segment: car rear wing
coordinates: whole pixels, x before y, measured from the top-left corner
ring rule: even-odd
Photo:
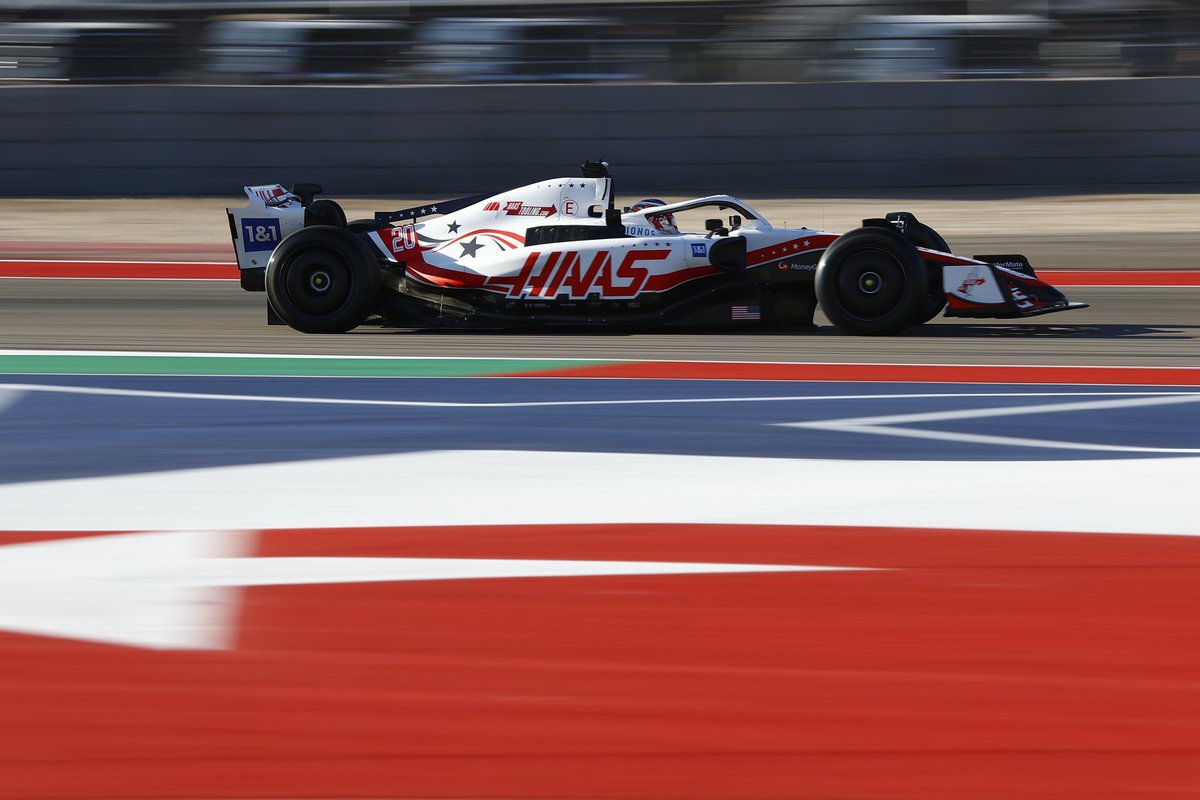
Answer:
[[[243,289],[262,292],[264,285],[265,269],[272,253],[281,241],[289,234],[304,227],[305,209],[301,196],[279,184],[243,187],[249,201],[245,208],[226,208],[231,234]]]

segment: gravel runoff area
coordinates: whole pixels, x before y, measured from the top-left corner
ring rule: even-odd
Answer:
[[[1036,266],[1060,268],[1194,269],[1200,266],[1193,255],[1200,240],[1200,194],[1125,194],[951,199],[924,197],[776,199],[743,198],[776,225],[844,231],[859,225],[862,218],[907,209],[940,232],[958,253],[1024,252]],[[232,193],[226,197],[143,199],[0,199],[0,258],[71,257],[119,258],[124,257],[232,260],[225,206],[244,205],[244,197]],[[368,217],[376,210],[402,208],[432,202],[427,198],[348,199],[336,197],[351,218]],[[636,197],[621,197],[621,205],[635,201]]]

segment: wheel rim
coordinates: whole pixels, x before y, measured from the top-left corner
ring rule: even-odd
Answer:
[[[860,320],[875,320],[883,318],[895,310],[901,301],[906,284],[906,277],[902,266],[891,254],[878,250],[861,250],[851,255],[840,268],[836,283],[838,299],[845,312]]]
[[[338,310],[345,303],[350,291],[352,277],[348,266],[338,254],[322,249],[311,249],[296,256],[286,265],[283,283],[289,301],[302,313],[314,316],[322,316]]]
[[[331,285],[331,279],[327,272],[323,270],[316,270],[310,274],[308,282],[310,291],[320,294],[328,291]]]
[[[867,270],[860,274],[858,280],[858,289],[859,293],[867,295],[877,294],[883,287],[883,282],[881,276],[876,272],[872,270]]]

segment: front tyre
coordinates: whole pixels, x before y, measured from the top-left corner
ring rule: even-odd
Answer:
[[[928,298],[929,278],[927,267],[913,244],[897,231],[885,228],[863,227],[849,232],[838,238],[823,254],[818,264],[815,281],[818,304],[833,324],[849,333],[857,335],[888,335],[898,333],[911,326],[920,315]]]
[[[272,254],[266,270],[265,284],[269,303],[281,319],[294,329],[307,333],[339,333],[349,331],[364,321],[378,302],[381,289],[378,268],[369,250],[352,234],[343,228],[322,226],[302,229],[286,237]]]

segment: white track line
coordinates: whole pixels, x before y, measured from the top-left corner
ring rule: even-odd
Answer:
[[[24,392],[18,389],[4,387],[0,384],[0,415],[2,415],[7,409],[13,405],[20,399]]]
[[[969,409],[795,423],[780,423],[784,427],[788,427],[967,443],[1085,451],[1176,454],[1198,454],[1200,448],[1168,448],[1099,444],[926,430],[896,427],[899,423],[932,422],[1079,411],[1102,410],[1200,402],[1200,393],[1176,393],[1175,395],[1067,403]]]
[[[0,630],[154,649],[217,649],[235,646],[242,587],[384,582],[608,576],[839,572],[869,569],[861,567],[786,564],[523,559],[412,558],[402,557],[253,557],[253,536],[243,531],[200,530],[143,532],[12,544],[0,548]]]
[[[994,397],[1025,398],[1029,397],[1118,396],[1164,398],[1161,402],[1200,402],[1200,393],[1177,391],[1143,392],[1070,392],[946,393],[764,396],[743,397],[663,398],[487,402],[390,400],[203,393],[38,384],[9,383],[0,385],[0,390],[98,396],[323,405],[434,408],[516,408],[736,403],[793,402]],[[807,423],[781,423],[796,427],[830,427],[840,424],[860,426],[860,419]],[[995,409],[977,412],[931,412],[935,414],[965,414],[969,416],[995,416]],[[890,420],[892,417],[874,417],[861,420]],[[926,415],[900,415],[905,422],[908,417],[922,417]],[[1037,413],[1014,411],[1010,413]]]

